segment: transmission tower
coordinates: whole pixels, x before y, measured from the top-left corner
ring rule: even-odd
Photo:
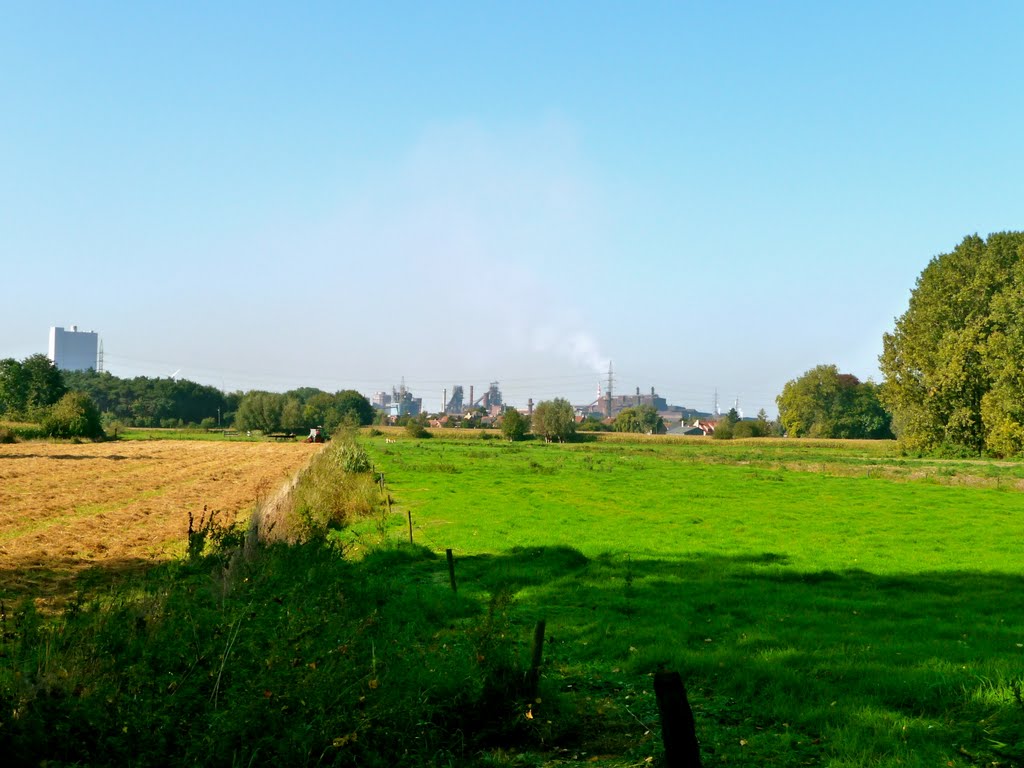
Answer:
[[[607,418],[611,418],[612,414],[613,382],[613,371],[612,362],[609,361],[607,388],[605,393],[606,403],[605,414]]]

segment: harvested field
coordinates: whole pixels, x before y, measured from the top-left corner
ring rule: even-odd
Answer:
[[[273,492],[305,465],[319,446],[289,443],[153,441],[125,443],[71,444],[26,443],[0,446],[0,597],[29,596],[60,599],[74,592],[82,579],[116,577],[184,553],[190,511],[198,521],[205,507],[227,523],[249,515],[257,499]]]

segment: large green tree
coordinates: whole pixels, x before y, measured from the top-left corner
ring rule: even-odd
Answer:
[[[373,423],[374,410],[368,399],[358,391],[352,390],[343,390],[335,394],[336,406],[343,420],[364,426]]]
[[[662,418],[653,406],[647,404],[623,409],[617,416],[614,423],[614,431],[645,434],[664,434],[667,430]]]
[[[509,408],[503,414],[501,420],[500,428],[502,435],[510,441],[521,440],[529,428],[530,420],[514,408]]]
[[[256,430],[266,433],[279,432],[282,427],[282,413],[286,399],[285,395],[261,391],[250,391],[241,400],[235,419],[235,426],[241,430]]]
[[[45,354],[35,354],[19,362],[11,358],[0,361],[0,410],[9,416],[33,418],[38,418],[68,391],[61,373]]]
[[[575,433],[576,424],[575,419],[575,412],[571,404],[563,398],[556,398],[550,401],[544,401],[537,404],[532,415],[531,425],[533,433],[549,441],[563,442],[571,438]]]
[[[819,365],[786,384],[776,401],[779,409],[779,420],[788,434],[795,437],[884,439],[892,437],[890,419],[879,399],[877,385],[871,382],[861,382],[853,375],[840,373],[835,365]]]
[[[1011,456],[1024,454],[1024,232],[1004,232],[990,235],[985,241],[976,235],[967,237],[951,252],[934,257],[919,276],[906,312],[896,320],[894,331],[884,335],[880,365],[886,379],[880,396],[893,415],[894,428],[903,446],[916,450],[943,450]]]
[[[0,360],[0,414],[11,416],[20,414],[24,411],[27,400],[27,382],[21,362],[13,358]]]

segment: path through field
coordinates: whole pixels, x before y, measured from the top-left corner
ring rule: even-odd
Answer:
[[[127,443],[69,444],[27,443],[0,446],[0,598],[29,594],[49,599],[69,596],[82,574],[102,572],[105,577],[127,572],[184,553],[190,511],[198,521],[205,507],[226,522],[248,515],[258,497],[274,492],[307,462],[317,447],[293,443],[178,441],[144,441]]]

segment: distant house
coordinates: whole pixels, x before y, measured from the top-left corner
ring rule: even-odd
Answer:
[[[715,423],[698,419],[693,422],[692,428],[699,430],[705,436],[709,436],[713,434],[715,430]]]

